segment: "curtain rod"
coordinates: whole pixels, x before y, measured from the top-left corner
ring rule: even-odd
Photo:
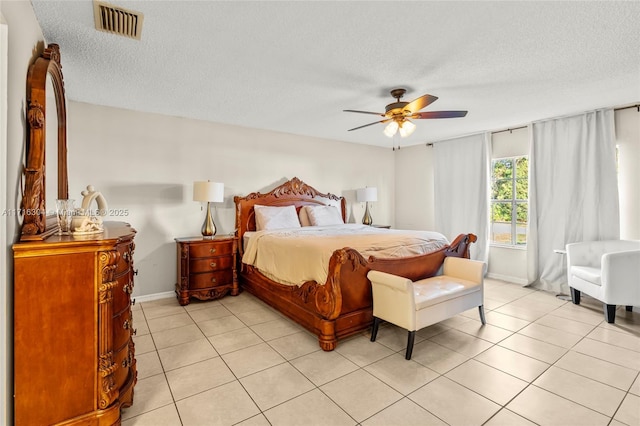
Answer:
[[[640,111],[640,104],[636,104],[634,105],[629,105],[624,107],[614,108],[614,111],[625,110],[625,109],[636,108],[639,113]]]
[[[511,132],[515,130],[524,129],[528,127],[528,125],[524,125],[517,127],[509,128],[501,130],[493,131],[489,132],[491,135],[496,134],[504,132]],[[638,104],[634,104],[616,108],[613,109],[614,112],[627,109],[636,108],[639,113],[640,111],[640,103]],[[434,143],[440,142],[442,141],[438,141],[434,142],[430,142],[426,143],[427,148],[428,147],[432,147]]]
[[[507,131],[511,133],[512,131],[521,129],[525,129],[529,126],[524,125],[526,126],[521,126],[517,127],[509,128],[502,130],[501,130],[490,132],[491,134],[495,134],[504,132],[508,132]]]

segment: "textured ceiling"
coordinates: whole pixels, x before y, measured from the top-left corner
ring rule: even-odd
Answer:
[[[400,141],[402,146],[431,142],[477,132],[518,126],[531,121],[612,106],[629,105],[640,101],[640,1],[539,2],[323,1],[113,1],[109,3],[145,14],[141,41],[96,31],[92,1],[31,1],[47,42],[60,44],[67,96],[70,100],[357,143],[392,147],[393,141],[383,135],[382,123],[349,133],[348,129],[375,121],[377,116],[342,112],[343,108],[383,112],[385,105],[393,101],[388,92],[397,86],[409,89],[403,100],[409,101],[426,93],[440,98],[422,111],[468,109],[466,118],[415,121],[418,127],[414,134]]]

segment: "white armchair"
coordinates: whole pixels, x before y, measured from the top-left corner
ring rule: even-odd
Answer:
[[[633,306],[640,306],[640,241],[624,240],[609,240],[572,243],[566,245],[568,284],[570,288],[572,301],[575,305],[580,304],[580,297],[582,292],[604,303],[604,315],[607,323],[614,323],[616,306],[621,305],[626,306],[627,311],[631,311]]]

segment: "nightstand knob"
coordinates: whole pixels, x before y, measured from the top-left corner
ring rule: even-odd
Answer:
[[[137,329],[133,329],[132,331],[132,335],[136,335],[137,333]]]
[[[131,305],[134,306],[135,306],[136,301],[135,297],[133,300],[132,298]]]
[[[125,329],[125,330],[130,328],[131,324],[129,320],[125,320],[123,324],[123,329]]]
[[[211,281],[212,283],[216,283],[216,278],[212,278]]]
[[[136,268],[133,272],[133,274],[137,276],[138,275],[138,271]]]
[[[216,248],[211,248],[210,250],[210,254],[211,252],[212,254],[216,252]]]
[[[211,268],[215,268],[217,265],[217,263],[215,262],[211,262],[210,264]]]

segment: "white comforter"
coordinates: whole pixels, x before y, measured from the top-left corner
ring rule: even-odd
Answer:
[[[371,255],[384,258],[404,257],[422,254],[434,251],[448,244],[448,239],[438,232],[381,229],[357,224],[345,224],[341,225],[308,227],[262,231],[255,232],[248,241],[242,259],[243,263],[252,265],[267,277],[282,284],[299,285],[311,280],[324,284],[327,280],[329,260],[335,250],[347,247],[355,249],[366,258]]]

